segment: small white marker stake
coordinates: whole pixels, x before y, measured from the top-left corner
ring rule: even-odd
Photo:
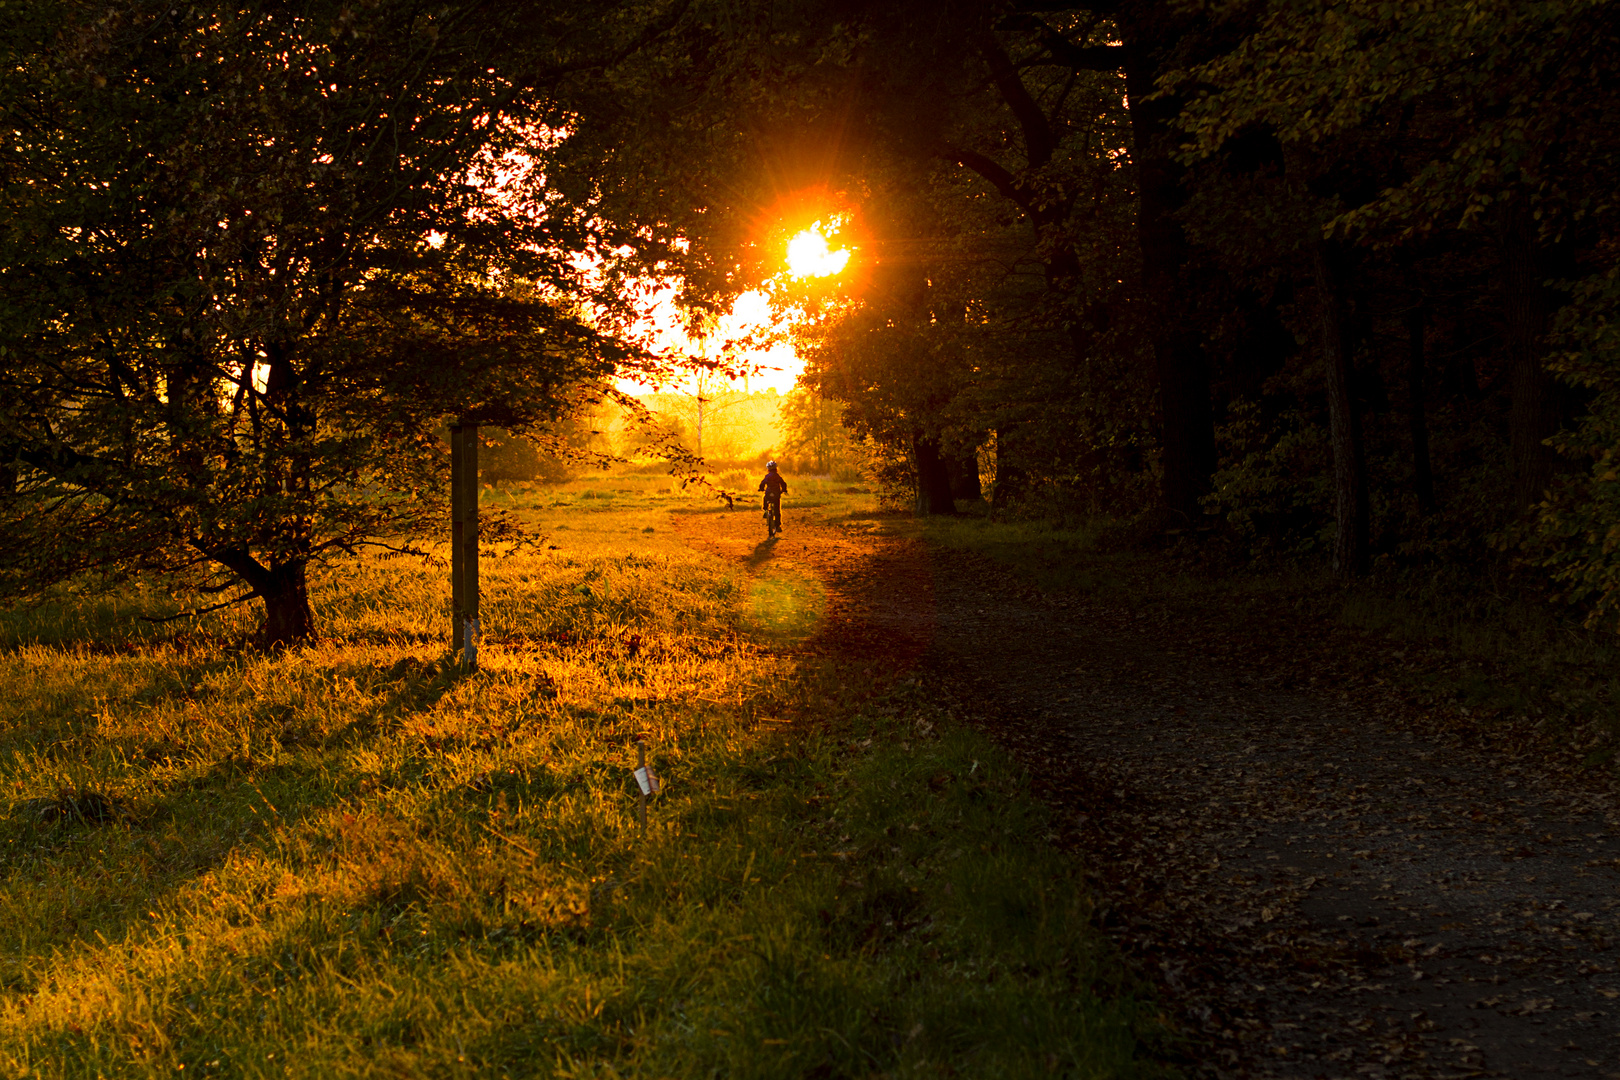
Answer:
[[[477,656],[479,636],[479,620],[473,616],[465,619],[463,660],[465,668],[469,671],[477,671]]]
[[[647,762],[646,755],[646,746],[644,738],[638,737],[637,741],[639,765],[633,772],[640,790],[638,813],[641,831],[645,836],[647,817],[647,804],[648,796],[659,792],[661,785],[659,780]]]

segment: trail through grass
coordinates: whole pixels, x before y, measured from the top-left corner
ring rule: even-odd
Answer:
[[[0,837],[0,1074],[22,1076],[1047,1076],[1152,1076],[1157,1023],[1093,930],[1079,867],[1046,844],[1047,822],[1009,758],[944,712],[916,674],[887,671],[881,657],[819,659],[787,649],[813,633],[826,599],[822,583],[799,575],[750,576],[680,545],[668,518],[687,503],[662,480],[612,477],[549,489],[487,492],[549,535],[543,550],[485,562],[483,671],[465,676],[441,652],[448,607],[442,568],[403,558],[348,563],[320,580],[321,645],[271,656],[240,649],[241,617],[221,614],[169,639],[134,616],[173,609],[169,598],[131,592],[116,605],[71,597],[5,617],[0,661],[0,789],[10,802]],[[632,767],[641,737],[666,785],[639,832]],[[860,497],[806,483],[800,498],[848,511]]]

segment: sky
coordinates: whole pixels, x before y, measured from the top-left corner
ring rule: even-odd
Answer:
[[[773,310],[766,290],[751,290],[738,296],[729,312],[718,320],[707,335],[700,338],[689,335],[677,303],[679,285],[670,283],[651,292],[642,331],[657,348],[684,351],[692,355],[717,358],[729,352],[740,360],[765,369],[746,380],[746,389],[755,393],[773,389],[782,394],[792,390],[804,364],[795,349],[791,328],[794,317],[793,310]],[[850,249],[832,247],[820,221],[789,239],[785,254],[788,278],[827,277],[841,272],[851,259]],[[619,389],[632,394],[650,393],[657,389],[631,380],[619,380]],[[661,387],[663,392],[692,390],[688,384]],[[734,383],[737,390],[745,389],[743,379]]]
[[[836,214],[816,221],[787,240],[783,254],[786,269],[763,289],[746,291],[736,298],[730,311],[701,337],[689,335],[678,303],[679,283],[650,284],[645,297],[645,313],[634,332],[657,349],[717,358],[728,355],[738,362],[760,369],[758,373],[736,381],[735,390],[791,392],[804,364],[795,350],[791,328],[798,312],[794,306],[773,310],[767,290],[778,281],[835,276],[843,270],[853,256],[850,248],[831,243],[847,219],[844,215]],[[543,187],[544,175],[535,174],[535,160],[520,151],[511,150],[484,162],[476,181],[494,191],[511,193],[510,198],[532,188],[536,176]],[[692,380],[657,387],[627,378],[616,380],[619,390],[635,395],[657,392],[693,392]],[[563,132],[536,127],[530,135],[541,144],[564,137]],[[427,242],[437,245],[443,239],[431,233]],[[579,268],[589,271],[588,261]]]

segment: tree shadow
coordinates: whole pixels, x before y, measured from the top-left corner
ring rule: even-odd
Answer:
[[[366,790],[357,778],[330,769],[337,759],[323,756],[427,710],[471,675],[452,653],[430,660],[407,657],[376,673],[394,684],[374,705],[349,723],[323,732],[296,715],[266,714],[262,742],[218,755],[142,798],[108,794],[88,786],[64,786],[0,808],[0,887],[46,866],[63,878],[89,873],[71,854],[75,847],[112,844],[97,833],[125,833],[117,855],[142,875],[139,905],[113,894],[63,910],[63,932],[53,940],[58,946],[88,940],[92,931],[110,939],[125,934],[144,911],[175,902],[192,884],[248,848],[273,849],[276,830],[353,799]],[[138,762],[167,770],[196,752],[178,743],[112,739]],[[28,991],[37,981],[0,964],[0,987]],[[269,901],[258,893],[231,901],[262,907]],[[324,755],[315,761],[286,754],[305,747]],[[0,938],[7,947],[20,946],[7,931]],[[402,782],[419,782],[405,773]],[[266,755],[265,741],[275,748]]]
[[[435,661],[425,661],[412,657],[402,658],[383,673],[383,680],[396,684],[380,702],[331,736],[327,744],[351,745],[355,740],[372,736],[410,714],[426,712],[458,685],[477,673],[463,665],[458,654],[448,651]]]

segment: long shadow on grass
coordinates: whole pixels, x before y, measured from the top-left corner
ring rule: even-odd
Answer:
[[[773,537],[759,543],[749,557],[746,564],[750,568],[757,568],[771,557],[778,542],[777,538]]]
[[[149,869],[141,883],[140,903],[127,904],[127,895],[110,895],[106,901],[64,913],[65,938],[78,938],[91,931],[118,940],[141,922],[138,915],[178,895],[195,879],[225,864],[236,851],[264,842],[278,827],[343,802],[358,790],[316,765],[291,759],[264,760],[245,747],[207,762],[199,773],[178,781],[162,798],[138,804],[106,799],[106,812],[84,812],[85,800],[106,798],[88,789],[18,802],[0,820],[0,888],[16,875],[38,874],[41,870],[70,875],[84,871],[71,854],[74,848],[118,844],[129,859],[137,848],[145,850]],[[326,750],[365,739],[409,714],[427,710],[470,675],[449,655],[432,662],[407,657],[377,674],[397,686],[365,715],[328,735],[304,734],[294,716],[283,721],[283,729],[266,733],[284,750],[303,745]],[[163,744],[142,755],[154,764],[169,764],[189,753],[178,744]],[[120,841],[105,835],[108,831],[124,834]]]
[[[382,674],[383,681],[396,684],[395,688],[374,708],[342,729],[335,741],[345,745],[357,738],[370,736],[403,716],[428,710],[459,684],[476,673],[462,665],[455,653],[446,653],[436,661],[423,661],[413,657],[404,657]]]

